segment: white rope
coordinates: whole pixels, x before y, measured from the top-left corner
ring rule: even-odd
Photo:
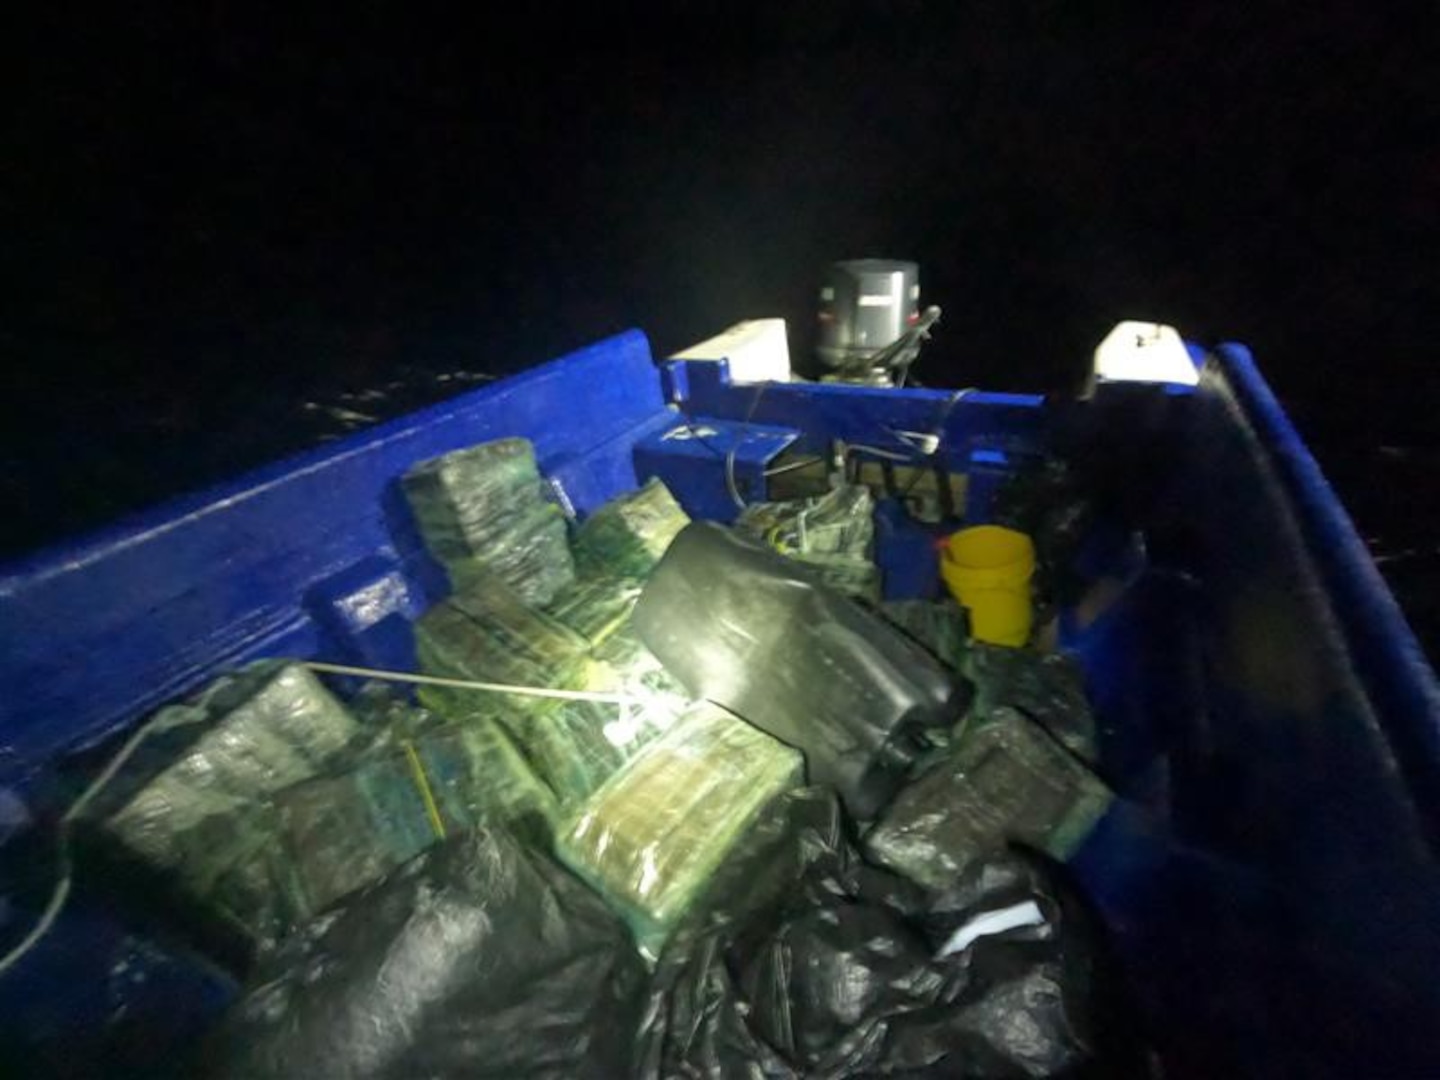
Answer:
[[[633,695],[588,691],[547,688],[456,679],[338,664],[306,661],[303,665],[318,672],[374,678],[379,680],[426,685],[574,701],[585,701],[621,705],[647,705],[649,700]]]
[[[72,888],[72,869],[69,844],[70,827],[83,813],[88,805],[114,777],[148,734],[157,720],[158,716],[138,728],[80,796],[72,804],[60,820],[57,830],[57,847],[60,876],[39,919],[24,939],[0,959],[0,976],[4,975],[20,961],[52,928],[64,908]]]

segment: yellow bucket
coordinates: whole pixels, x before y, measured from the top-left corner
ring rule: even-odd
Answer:
[[[1030,584],[1035,565],[1035,551],[1031,538],[1020,532],[993,525],[983,525],[962,530],[950,536],[941,548],[941,572],[948,589],[969,612],[972,637],[980,641],[1007,646],[1025,645],[1031,634],[1033,611]]]

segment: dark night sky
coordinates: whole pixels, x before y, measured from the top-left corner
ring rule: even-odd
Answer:
[[[870,253],[917,259],[928,298],[947,310],[939,339],[918,374],[932,382],[1043,390],[1063,379],[1118,317],[1162,317],[1198,340],[1247,340],[1395,573],[1436,575],[1436,537],[1428,522],[1386,510],[1398,491],[1440,495],[1433,418],[1440,382],[1428,325],[1435,303],[1440,151],[1428,11],[1399,16],[1366,4],[1244,5],[1224,16],[1203,5],[958,4],[927,0],[740,5],[711,2],[594,5],[580,17],[537,4],[514,26],[407,20],[376,4],[313,17],[220,1],[188,13],[114,14],[32,28],[20,87],[7,96],[8,140],[0,189],[7,303],[0,334],[7,357],[4,548],[12,552],[299,447],[316,437],[300,407],[308,398],[385,383],[399,371],[506,371],[636,324],[668,351],[749,315],[786,314],[803,351],[816,273],[827,259]],[[1434,586],[1406,585],[1423,619],[1435,614]]]

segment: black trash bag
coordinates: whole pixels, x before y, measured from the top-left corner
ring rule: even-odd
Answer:
[[[633,1035],[643,999],[644,970],[624,927],[587,888],[554,863],[496,827],[482,829],[430,851],[295,933],[263,966],[256,979],[207,1044],[198,1071],[216,1077],[430,1078],[613,1077],[629,1075]]]
[[[926,732],[954,724],[962,714],[969,694],[936,660],[884,619],[822,584],[811,569],[711,522],[696,522],[685,528],[673,542],[643,591],[632,620],[642,640],[694,697],[709,699],[805,754],[809,781],[835,787],[852,815],[865,820],[886,803],[931,743]]]
[[[681,1076],[721,1080],[757,1077],[792,1080],[802,1077],[936,1076],[1017,1077],[1065,1074],[1095,1060],[1099,1023],[1088,992],[1095,968],[1091,926],[1073,922],[1042,864],[1015,853],[976,865],[948,891],[929,898],[902,880],[864,864],[847,838],[847,826],[832,793],[812,787],[777,800],[742,852],[724,865],[704,906],[674,934],[659,960],[639,1038],[639,1075],[647,1080]],[[1011,916],[998,932],[980,933],[996,911]]]
[[[894,1020],[887,1066],[900,1075],[958,1075],[988,1077],[1069,1075],[1084,1068],[1104,1076],[1131,1075],[1137,1070],[1139,1041],[1104,1023],[1113,1016],[1122,1023],[1126,1010],[1118,1006],[1118,982],[1107,965],[1099,923],[1048,862],[1024,850],[1012,849],[972,866],[931,904],[920,922],[936,957],[953,964],[950,987],[960,990],[952,999],[948,988],[937,1003]],[[945,1063],[958,1066],[953,1073],[937,1067]]]

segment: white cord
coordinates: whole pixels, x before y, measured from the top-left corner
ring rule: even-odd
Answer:
[[[70,827],[84,812],[87,806],[114,777],[148,734],[159,718],[158,714],[136,730],[101,772],[72,804],[61,818],[57,828],[57,847],[60,869],[60,876],[39,919],[24,939],[0,959],[0,976],[4,975],[20,961],[52,928],[64,908],[72,888],[72,870],[69,846]]]
[[[387,681],[427,685],[575,701],[586,701],[622,705],[646,705],[646,699],[631,695],[611,693],[547,688],[456,679],[320,662],[304,661],[304,666],[315,671],[335,674],[368,677]]]

